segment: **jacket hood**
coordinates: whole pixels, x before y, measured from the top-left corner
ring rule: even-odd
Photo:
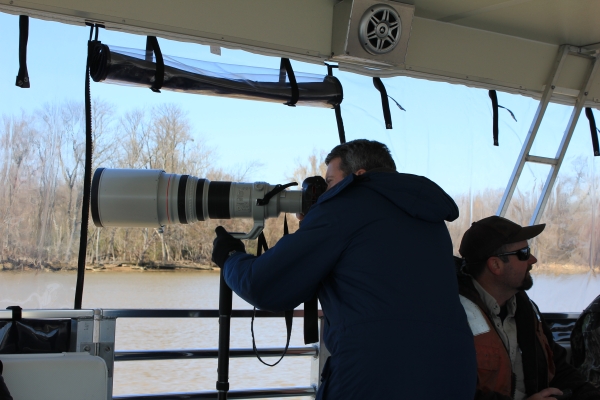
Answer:
[[[351,174],[320,197],[318,202],[321,203],[333,197],[351,185],[360,185],[379,194],[413,217],[429,222],[454,221],[459,215],[458,207],[452,198],[440,187],[432,181],[424,177],[410,174],[399,173],[391,170],[373,170],[359,176]]]

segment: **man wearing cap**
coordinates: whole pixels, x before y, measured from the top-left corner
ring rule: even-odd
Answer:
[[[462,267],[458,274],[460,300],[465,310],[474,338],[478,367],[478,378],[476,399],[532,399],[557,399],[568,398],[574,400],[600,399],[600,393],[579,374],[566,360],[566,350],[554,342],[550,331],[543,321],[536,305],[530,300],[525,291],[532,287],[533,281],[530,272],[537,259],[531,254],[527,240],[539,235],[545,229],[545,224],[523,227],[505,218],[494,216],[475,222],[465,233],[458,250],[463,257]]]

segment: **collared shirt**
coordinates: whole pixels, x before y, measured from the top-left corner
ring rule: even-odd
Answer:
[[[516,321],[514,317],[516,310],[516,299],[514,295],[506,302],[507,314],[503,322],[499,315],[501,309],[494,297],[489,294],[475,279],[472,279],[473,283],[481,298],[491,314],[492,321],[509,354],[512,366],[512,370],[516,376],[516,388],[514,398],[516,400],[526,399],[523,368],[522,359],[522,354],[517,342],[517,330]]]

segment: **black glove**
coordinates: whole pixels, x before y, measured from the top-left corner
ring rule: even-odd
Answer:
[[[225,263],[231,252],[236,251],[245,253],[245,247],[242,241],[231,236],[222,226],[218,226],[215,230],[217,236],[216,237],[213,242],[212,261],[221,268],[223,268]]]

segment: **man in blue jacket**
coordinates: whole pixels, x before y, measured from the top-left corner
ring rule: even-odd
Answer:
[[[458,217],[457,205],[439,186],[424,177],[398,173],[387,146],[376,141],[356,140],[335,147],[326,158],[328,188],[306,216],[297,232],[283,237],[274,247],[258,258],[245,253],[243,244],[225,233],[222,227],[214,244],[213,261],[223,269],[226,282],[239,296],[258,308],[274,311],[291,310],[317,293],[325,316],[324,342],[331,355],[324,368],[317,398],[330,400],[365,399],[473,399],[476,385],[476,362],[473,342],[464,311],[459,301],[450,237],[444,221],[452,221]]]

